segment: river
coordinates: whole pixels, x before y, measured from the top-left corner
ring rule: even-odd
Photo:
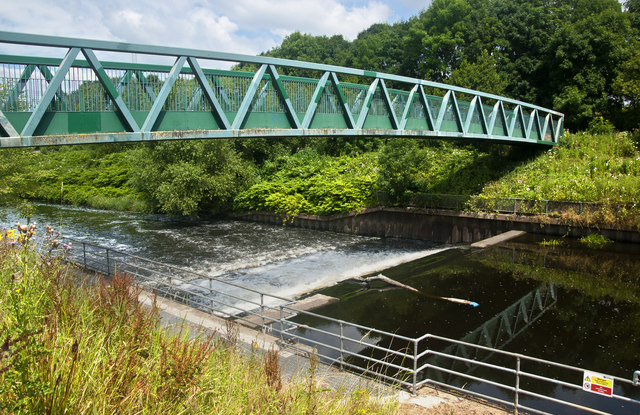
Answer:
[[[314,311],[320,314],[412,337],[430,333],[467,341],[495,327],[492,322],[512,312],[532,295],[553,293],[552,300],[539,306],[517,335],[497,337],[495,346],[505,350],[581,367],[630,379],[633,371],[640,368],[640,245],[612,244],[600,250],[589,249],[574,240],[566,240],[564,246],[556,248],[541,246],[541,236],[527,235],[499,246],[477,251],[465,246],[451,247],[416,241],[358,236],[236,221],[204,221],[172,220],[162,216],[151,216],[51,205],[39,205],[32,219],[42,231],[47,223],[69,237],[114,248],[122,251],[220,278],[267,293],[287,297],[297,297],[312,293],[322,293],[342,300]],[[374,284],[364,286],[347,279],[381,271],[387,276],[432,295],[463,298],[480,303],[477,309]],[[630,407],[590,394],[583,402],[611,413],[632,413]],[[13,209],[0,207],[0,227],[12,227],[20,219]],[[541,389],[540,393],[565,398],[575,392],[565,388]],[[535,400],[522,399],[528,404],[553,413],[557,410]],[[625,395],[640,399],[640,388],[628,386],[622,389]],[[460,382],[471,390],[484,390],[477,384]],[[489,392],[507,399],[507,395],[495,390]],[[579,378],[566,380],[571,383],[581,382]]]

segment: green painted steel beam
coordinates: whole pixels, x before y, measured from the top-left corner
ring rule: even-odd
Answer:
[[[328,80],[330,75],[330,72],[325,72],[322,76],[317,84],[308,107],[301,125],[301,128],[305,129],[309,128],[316,114],[317,107],[321,100]]]
[[[284,106],[287,117],[291,126],[291,128],[298,129],[300,128],[300,122],[294,109],[290,99],[288,96],[280,78],[276,69],[274,65],[270,65],[266,68],[271,78],[271,81],[279,98]]]
[[[15,137],[19,136],[19,134],[15,129],[11,123],[6,117],[2,111],[0,109],[0,128],[4,131],[7,136],[11,137]]]
[[[364,101],[359,115],[356,124],[356,129],[362,129],[367,118],[369,110],[380,81],[380,79],[376,78],[370,85],[367,91],[367,94]]]
[[[346,99],[342,89],[341,83],[338,78],[336,72],[330,72],[330,79],[335,89],[338,96],[338,101],[341,107],[342,112],[346,123],[348,128],[356,128],[353,116]]]
[[[189,65],[194,72],[201,91],[202,91],[212,107],[212,111],[217,123],[222,128],[230,130],[231,126],[210,85],[196,59],[189,57],[187,61]]]
[[[71,67],[72,62],[78,54],[80,50],[79,48],[70,48],[55,74],[51,80],[43,96],[24,127],[21,132],[21,135],[27,137],[32,136],[41,120],[44,113],[56,95],[67,73]]]
[[[144,123],[140,129],[144,132],[150,132],[153,128],[174,84],[178,77],[182,68],[187,60],[187,56],[179,56],[169,74],[156,98],[153,103],[152,107],[147,116]]]
[[[267,68],[267,64],[261,66],[255,74],[247,91],[246,92],[232,125],[232,129],[236,130],[240,130],[245,124],[250,111],[252,102],[256,92],[265,74]]]
[[[395,129],[399,129],[399,123],[392,102],[391,103],[389,92],[385,84],[384,80],[381,80],[380,83],[383,95],[383,99],[388,112],[392,128]]]
[[[82,52],[96,75],[99,81],[113,102],[117,109],[120,116],[124,123],[125,129],[132,132],[140,130],[140,128],[122,98],[121,94],[113,84],[99,61],[91,49],[82,49]]]
[[[27,137],[23,136],[0,138],[0,148],[10,148],[32,146],[51,146],[77,144],[108,143],[143,141],[153,140],[160,141],[194,139],[216,139],[264,137],[325,137],[329,136],[346,137],[389,137],[422,138],[428,137],[443,139],[468,139],[470,143],[476,140],[501,142],[507,144],[536,145],[553,146],[552,142],[539,140],[535,142],[521,138],[512,138],[501,136],[489,136],[481,134],[465,134],[450,132],[437,132],[426,130],[407,131],[371,129],[358,130],[348,129],[247,129],[243,130],[200,130],[178,131],[156,131],[137,133],[117,133],[71,134]]]

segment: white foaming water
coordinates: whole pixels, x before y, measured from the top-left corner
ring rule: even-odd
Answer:
[[[349,247],[322,251],[260,266],[222,275],[217,278],[263,293],[286,298],[293,299],[309,292],[335,284],[341,281],[378,272],[391,267],[437,253],[450,248],[444,247],[414,251],[406,249],[374,250]],[[213,298],[227,304],[221,308],[224,312],[233,314],[254,309],[260,302],[259,295],[221,283],[210,284],[209,280],[199,279],[189,283],[202,287],[205,294],[211,286],[214,290],[224,292],[225,295],[214,294]],[[264,299],[264,305],[273,306],[286,302],[267,295]],[[239,297],[234,299],[229,296]]]

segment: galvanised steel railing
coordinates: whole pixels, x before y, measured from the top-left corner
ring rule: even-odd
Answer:
[[[637,203],[611,203],[568,201],[559,201],[540,199],[513,198],[503,197],[489,197],[474,195],[446,194],[441,193],[415,193],[402,204],[411,207],[436,209],[457,210],[462,211],[466,210],[496,213],[506,213],[526,215],[541,215],[558,216],[570,212],[574,214],[595,213],[606,207],[615,206],[619,208],[632,209],[637,207]],[[376,191],[376,199],[379,206],[392,206],[388,191]]]
[[[543,285],[526,295],[463,339],[457,340],[429,334],[413,338],[297,309],[294,300],[263,292],[181,268],[153,261],[82,241],[66,239],[74,244],[66,257],[86,269],[111,277],[116,272],[125,272],[135,277],[142,288],[187,304],[204,311],[257,327],[280,337],[286,346],[304,353],[316,353],[324,362],[408,388],[414,393],[423,385],[435,385],[492,401],[527,413],[550,414],[571,408],[581,412],[605,414],[598,406],[597,396],[584,391],[582,381],[586,369],[500,350],[556,302],[555,286]],[[640,386],[640,371],[634,371],[632,380],[609,375],[615,382],[614,395],[610,398],[620,404],[620,413],[627,413],[640,405],[640,401],[626,395],[638,395],[634,387]],[[570,391],[557,397],[548,396],[549,389]]]
[[[0,54],[0,148],[26,146],[173,139],[226,138],[261,136],[387,136],[486,139],[509,143],[556,145],[563,132],[563,113],[504,97],[424,80],[357,69],[281,59],[198,50],[5,32],[0,31],[0,45],[17,44],[24,48],[37,47],[37,54],[57,54],[64,50],[64,57],[18,56]],[[173,65],[156,65],[130,62],[133,55],[148,55],[156,59],[173,60]],[[209,69],[221,63],[233,62],[255,68],[255,72]],[[121,60],[116,62],[99,59],[105,52]],[[306,76],[284,76],[287,72]]]

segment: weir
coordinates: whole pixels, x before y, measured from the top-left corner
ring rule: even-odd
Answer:
[[[401,137],[480,140],[511,144],[526,144],[545,147],[557,145],[563,132],[564,114],[529,103],[465,88],[396,75],[351,68],[266,57],[188,49],[6,32],[0,31],[0,45],[18,44],[26,53],[34,46],[38,51],[29,57],[0,54],[0,148],[158,140],[309,136],[316,137]],[[173,61],[172,65],[131,63],[132,54]],[[252,69],[245,71],[222,70],[211,68],[230,62]],[[106,52],[120,60],[114,61],[99,59]]]

